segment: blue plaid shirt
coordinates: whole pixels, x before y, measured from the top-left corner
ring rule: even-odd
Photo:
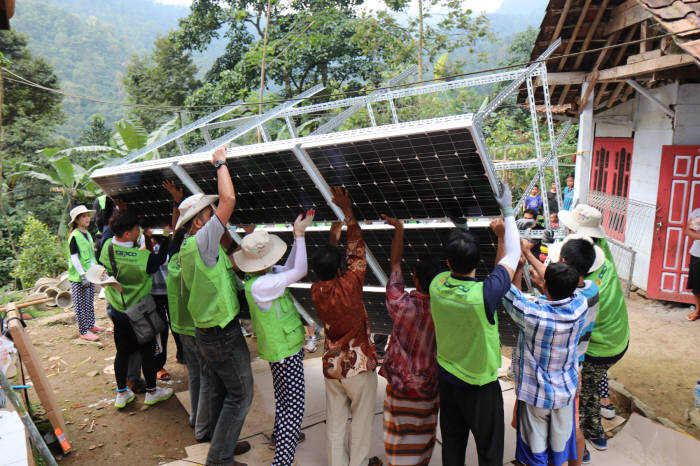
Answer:
[[[578,290],[572,297],[557,301],[550,301],[539,298],[530,301],[515,287],[511,286],[503,301],[506,311],[520,329],[519,340],[513,355],[516,383],[517,398],[535,407],[546,409],[557,409],[567,406],[574,399],[578,384],[577,361],[577,345],[583,329],[588,307],[587,299]]]

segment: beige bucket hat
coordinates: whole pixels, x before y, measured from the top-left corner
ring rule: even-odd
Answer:
[[[113,277],[108,274],[104,266],[97,264],[89,268],[86,273],[86,277],[88,281],[94,284],[106,286],[110,286],[119,292],[122,292],[122,285]]]
[[[77,218],[79,216],[84,213],[88,213],[91,219],[94,217],[96,211],[87,209],[84,205],[79,205],[70,210],[69,216],[70,214],[70,220],[69,224],[74,222]]]
[[[598,209],[586,204],[578,204],[572,211],[559,211],[558,216],[561,224],[573,231],[573,232],[596,238],[605,238],[606,234],[604,230],[601,226],[602,220],[602,214]]]
[[[219,195],[206,195],[202,193],[198,193],[190,196],[181,202],[178,208],[180,214],[175,228],[176,230],[185,224],[204,208],[211,205],[219,199]]]
[[[237,266],[244,272],[256,272],[270,267],[278,262],[283,256],[286,251],[287,246],[283,240],[276,235],[272,235],[264,230],[257,230],[245,236],[241,243],[241,250],[234,252],[234,260]]]
[[[588,236],[576,233],[575,234],[571,234],[564,238],[562,242],[555,243],[550,245],[548,251],[548,258],[553,262],[559,262],[560,258],[561,250],[568,241],[575,239],[582,239],[588,242],[594,246],[595,255],[595,259],[588,271],[588,274],[600,268],[603,264],[605,260],[605,253],[599,246],[595,245],[593,239]]]

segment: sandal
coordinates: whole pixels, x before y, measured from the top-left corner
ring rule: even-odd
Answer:
[[[700,313],[698,312],[694,312],[687,314],[686,319],[689,321],[694,321],[700,319]]]
[[[171,377],[169,373],[164,369],[162,369],[157,372],[157,379],[159,380],[168,381],[166,380],[171,380]]]

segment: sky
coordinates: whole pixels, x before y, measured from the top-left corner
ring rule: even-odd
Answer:
[[[475,11],[489,13],[496,11],[500,7],[504,0],[465,0],[465,5]],[[189,6],[192,2],[192,0],[155,0],[156,2],[166,4]],[[366,9],[375,10],[380,9],[384,4],[382,0],[366,0]],[[417,1],[413,0],[412,3],[417,3]]]

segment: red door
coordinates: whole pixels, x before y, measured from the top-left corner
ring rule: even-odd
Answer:
[[[633,138],[595,138],[591,174],[590,190],[606,194],[604,203],[601,198],[597,201],[589,199],[589,203],[591,203],[603,213],[602,225],[608,237],[624,242],[627,207],[625,202],[619,202],[628,197],[630,169],[632,158]]]
[[[693,242],[684,233],[689,213],[700,206],[700,146],[664,146],[662,152],[654,236],[650,265],[647,296],[651,298],[690,303],[694,302],[692,294],[686,290],[689,261],[689,249]]]

